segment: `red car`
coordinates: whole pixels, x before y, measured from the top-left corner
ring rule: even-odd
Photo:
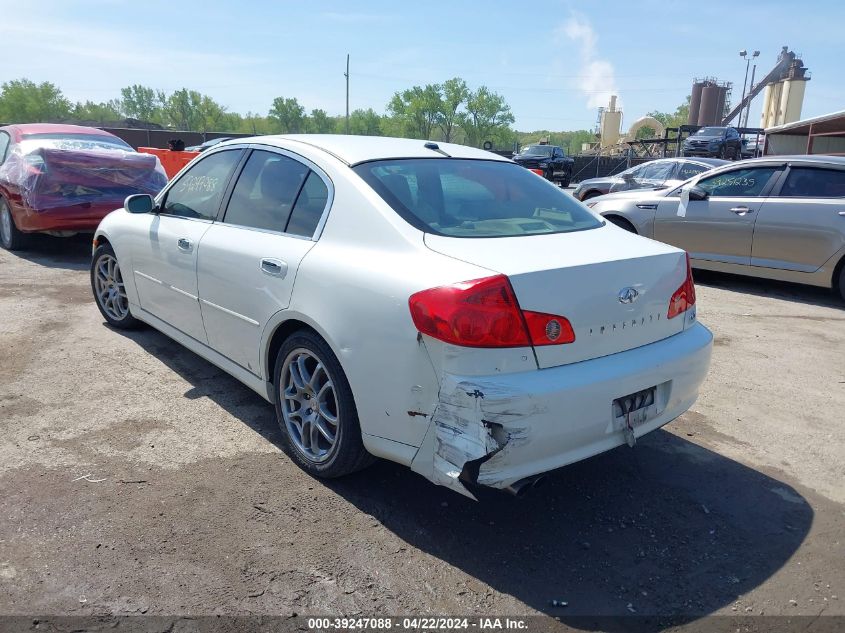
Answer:
[[[105,215],[122,205],[128,195],[141,193],[155,195],[168,181],[157,157],[139,153],[118,137],[99,129],[70,125],[46,124],[20,124],[0,128],[0,244],[11,251],[24,247],[28,233],[41,232],[64,236],[80,232],[93,232]]]

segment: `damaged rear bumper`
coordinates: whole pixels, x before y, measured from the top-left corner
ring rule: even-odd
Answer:
[[[546,472],[601,453],[625,443],[624,429],[614,411],[613,400],[656,386],[655,403],[645,419],[633,432],[638,437],[659,428],[685,412],[695,401],[710,364],[712,334],[702,324],[697,323],[684,332],[642,347],[600,358],[553,368],[503,375],[466,377],[445,373],[441,381],[439,401],[431,417],[427,433],[411,464],[411,468],[434,482],[472,497],[464,483],[475,483],[495,488],[505,488],[522,479]]]

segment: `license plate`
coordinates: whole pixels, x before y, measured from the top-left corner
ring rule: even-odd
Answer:
[[[653,417],[656,413],[655,400],[656,402],[656,386],[618,398],[613,401],[613,411],[615,420],[624,427],[630,427],[634,428],[643,424]]]

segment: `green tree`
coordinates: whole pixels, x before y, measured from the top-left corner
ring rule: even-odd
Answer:
[[[273,100],[272,106],[268,115],[275,127],[277,132],[284,133],[297,133],[303,131],[305,120],[305,110],[298,102],[296,98],[290,98],[278,97]]]
[[[459,109],[469,97],[470,92],[465,81],[457,77],[445,81],[442,85],[442,97],[440,103],[440,110],[438,114],[437,122],[443,133],[443,140],[446,142],[452,142],[458,121],[459,113]]]
[[[383,134],[381,128],[381,117],[372,109],[362,110],[364,109],[357,109],[350,113],[350,133],[355,135],[380,136]],[[345,127],[345,121],[343,123]]]
[[[326,111],[321,109],[313,109],[308,119],[308,131],[312,133],[317,133],[321,134],[332,133],[335,131],[335,121],[329,117]]]
[[[122,119],[120,101],[113,100],[108,102],[98,103],[87,101],[85,103],[79,102],[75,105],[72,115],[75,120],[82,121],[93,121],[100,125],[117,122]]]
[[[164,108],[164,115],[167,123],[179,130],[198,130],[202,128],[203,115],[201,111],[202,96],[199,92],[183,88],[171,94],[167,99]]]
[[[71,115],[71,104],[63,95],[60,89],[50,82],[44,82],[38,85],[27,79],[23,78],[18,80],[13,80],[3,83],[0,89],[0,121],[7,123],[18,123],[60,121],[66,120]]]
[[[121,109],[126,116],[148,122],[162,122],[163,107],[167,101],[164,93],[145,86],[137,85],[121,88]]]
[[[656,137],[656,130],[649,126],[641,126],[637,131],[635,135],[635,139],[650,139]]]
[[[501,95],[491,91],[486,86],[482,86],[470,94],[466,100],[465,111],[461,113],[459,118],[460,124],[466,136],[466,143],[472,146],[479,147],[485,140],[493,140],[494,135],[509,127],[515,120],[510,108]]]
[[[651,116],[657,120],[667,128],[672,127],[677,127],[687,124],[689,115],[691,97],[688,95],[683,103],[677,107],[673,114],[657,111],[648,112],[647,116]]]
[[[403,136],[422,139],[431,139],[432,130],[443,108],[442,103],[441,86],[437,84],[430,84],[423,87],[415,86],[410,89],[395,93],[388,105],[388,111],[402,123]]]

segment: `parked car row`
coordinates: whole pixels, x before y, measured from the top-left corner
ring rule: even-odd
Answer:
[[[274,405],[285,452],[307,472],[320,477],[339,477],[366,466],[375,455],[404,464],[433,482],[470,496],[477,485],[522,493],[548,471],[627,443],[668,423],[693,405],[708,368],[713,335],[697,321],[692,266],[837,286],[844,295],[845,158],[783,157],[740,162],[682,159],[649,162],[622,186],[663,187],[622,191],[591,199],[584,205],[557,186],[500,156],[463,146],[412,140],[331,135],[268,136],[219,142],[202,153],[165,185],[158,162],[138,176],[138,155],[106,135],[52,139],[58,146],[44,147],[40,134],[71,135],[76,132],[15,130],[4,152],[21,202],[5,205],[3,234],[17,240],[18,219],[60,208],[72,218],[78,205],[88,210],[72,224],[47,224],[83,230],[117,194],[99,180],[136,189],[96,227],[90,275],[94,300],[106,322],[117,329],[149,324],[245,383]],[[61,193],[66,204],[50,207],[32,202]],[[664,177],[647,179],[650,167]]]
[[[753,159],[727,165],[699,175],[684,184],[662,190],[616,193],[592,199],[586,204],[626,230],[683,248],[689,253],[694,267],[834,288],[845,298],[845,158],[828,156],[777,156]]]

